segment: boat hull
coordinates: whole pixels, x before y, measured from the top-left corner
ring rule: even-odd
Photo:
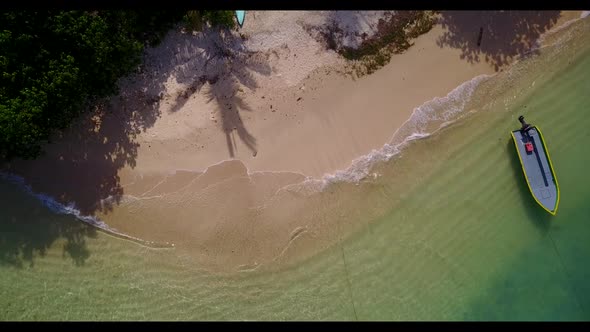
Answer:
[[[540,130],[537,126],[531,126],[528,130],[524,131],[520,130],[515,130],[511,132],[512,137],[518,154],[525,178],[531,193],[536,202],[548,212],[554,216],[557,211],[559,203],[559,187],[552,163],[542,134]],[[532,151],[527,151],[527,142],[532,145]]]
[[[245,10],[236,10],[235,13],[236,18],[238,23],[240,27],[242,27],[244,22],[245,16]]]

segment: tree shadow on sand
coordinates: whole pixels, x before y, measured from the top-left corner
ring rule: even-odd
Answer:
[[[229,156],[233,159],[237,146],[234,132],[253,154],[257,154],[256,145],[256,140],[246,128],[240,113],[253,111],[245,102],[241,94],[256,90],[258,85],[254,77],[254,73],[268,77],[272,71],[268,61],[268,57],[259,53],[248,51],[244,45],[244,39],[226,30],[216,29],[208,29],[202,33],[189,39],[177,53],[181,59],[188,54],[197,54],[198,56],[187,57],[185,62],[175,73],[176,81],[188,88],[174,97],[170,112],[176,112],[182,109],[194,93],[204,91],[208,98],[208,102],[214,102],[218,115],[221,120],[220,128],[224,133],[226,137]]]
[[[238,94],[241,85],[252,90],[258,88],[251,72],[270,75],[271,71],[264,55],[247,52],[242,38],[223,30],[211,29],[196,35],[175,30],[169,32],[158,47],[147,50],[138,72],[120,81],[121,92],[117,95],[92,104],[92,110],[86,113],[68,129],[53,138],[53,143],[44,146],[44,154],[35,160],[14,160],[5,168],[8,172],[21,175],[34,192],[48,194],[63,203],[72,203],[84,215],[91,215],[97,212],[108,213],[119,203],[124,192],[118,172],[126,166],[134,169],[139,146],[137,136],[154,125],[165,106],[163,102],[173,100],[169,112],[186,111],[203,111],[182,109],[190,95],[206,87],[205,92],[216,105],[221,115],[221,129],[228,138],[228,148],[230,156],[234,156],[235,144],[231,139],[234,132],[255,154],[257,142],[244,125],[239,111],[252,111]],[[167,86],[171,81],[186,86],[186,90],[175,96],[167,94]]]
[[[393,11],[356,11],[342,10],[340,11],[330,11],[326,13],[323,24],[317,25],[305,25],[304,28],[311,36],[323,44],[327,49],[341,52],[344,47],[358,48],[364,42],[373,38],[379,31],[379,26],[384,24],[395,16]]]
[[[449,47],[461,49],[461,59],[465,59],[470,63],[485,61],[491,64],[497,71],[502,67],[512,62],[516,57],[537,52],[531,49],[540,36],[555,25],[560,16],[560,11],[481,11],[477,12],[465,11],[446,11],[441,13],[440,22],[445,31],[441,37],[436,41],[439,47]]]
[[[24,177],[26,184],[30,185],[34,192],[47,194],[66,204],[73,203],[82,214],[89,215],[98,210],[105,212],[112,210],[112,205],[119,202],[123,192],[118,174],[118,170],[127,165],[134,168],[139,144],[134,140],[137,135],[153,125],[159,114],[157,104],[146,104],[136,107],[127,107],[123,101],[125,92],[108,102],[103,100],[96,103],[91,111],[85,113],[69,128],[52,139],[54,143],[47,144],[42,155],[35,160],[16,160],[10,163],[8,170]]]

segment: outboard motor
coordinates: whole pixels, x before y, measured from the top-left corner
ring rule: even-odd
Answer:
[[[531,126],[531,125],[525,122],[524,118],[525,117],[521,115],[518,119],[522,125],[521,131],[527,131]]]

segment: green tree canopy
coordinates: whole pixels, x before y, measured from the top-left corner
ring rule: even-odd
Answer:
[[[139,64],[142,51],[146,45],[157,43],[166,31],[186,14],[182,11],[109,11],[99,12],[77,11],[15,11],[0,13],[0,158],[8,159],[15,157],[31,158],[38,155],[42,141],[47,140],[52,130],[66,128],[81,111],[85,102],[91,97],[99,97],[115,93],[117,79],[127,74]]]

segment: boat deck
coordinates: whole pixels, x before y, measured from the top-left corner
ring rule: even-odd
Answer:
[[[524,133],[520,130],[511,131],[529,187],[534,197],[540,205],[553,214],[556,212],[559,193],[552,166],[547,155],[544,143],[541,135],[537,127],[533,126]],[[527,142],[531,142],[533,146],[533,151],[527,152],[525,145]]]

